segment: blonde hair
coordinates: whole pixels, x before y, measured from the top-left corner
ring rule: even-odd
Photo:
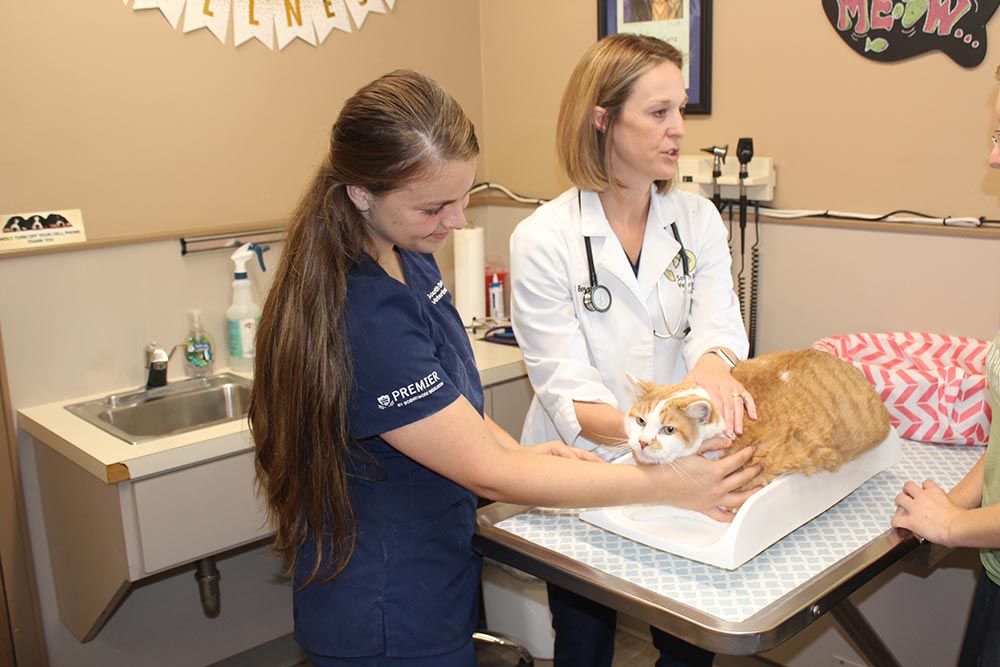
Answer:
[[[657,38],[629,33],[620,33],[600,39],[585,52],[569,79],[561,103],[557,124],[557,150],[560,162],[572,182],[581,190],[600,191],[622,187],[610,170],[613,144],[612,131],[637,79],[652,68],[664,62],[671,62],[681,69],[684,57],[676,48]],[[594,108],[599,106],[606,110],[604,131],[598,130],[593,121]],[[662,194],[669,190],[671,183],[667,181],[656,181],[658,192]]]

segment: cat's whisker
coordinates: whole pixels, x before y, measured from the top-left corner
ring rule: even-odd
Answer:
[[[594,435],[603,440],[602,445],[610,447],[615,447],[624,445],[628,445],[628,438],[621,438],[617,436],[595,432]]]
[[[676,459],[667,462],[663,467],[665,472],[665,468],[668,466],[673,469],[682,480],[690,482],[694,482],[694,476],[690,474],[686,469],[686,464],[681,462],[682,461]]]

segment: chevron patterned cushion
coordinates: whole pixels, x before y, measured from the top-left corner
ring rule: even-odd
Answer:
[[[863,371],[875,387],[889,411],[892,422],[902,438],[944,444],[986,444],[989,436],[991,411],[987,398],[984,368],[989,341],[937,334],[908,332],[866,333],[831,336],[816,342],[813,347],[830,352],[852,363]]]

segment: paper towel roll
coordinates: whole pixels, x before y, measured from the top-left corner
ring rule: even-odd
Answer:
[[[473,318],[484,319],[486,312],[484,284],[485,258],[484,228],[467,228],[454,231],[455,297],[454,302],[465,325],[471,324]]]

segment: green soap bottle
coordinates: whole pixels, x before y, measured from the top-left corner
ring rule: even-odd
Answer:
[[[190,324],[190,330],[184,344],[184,360],[186,373],[190,377],[200,377],[210,375],[213,370],[215,359],[215,348],[214,341],[201,324],[201,310],[193,310],[189,312]]]

